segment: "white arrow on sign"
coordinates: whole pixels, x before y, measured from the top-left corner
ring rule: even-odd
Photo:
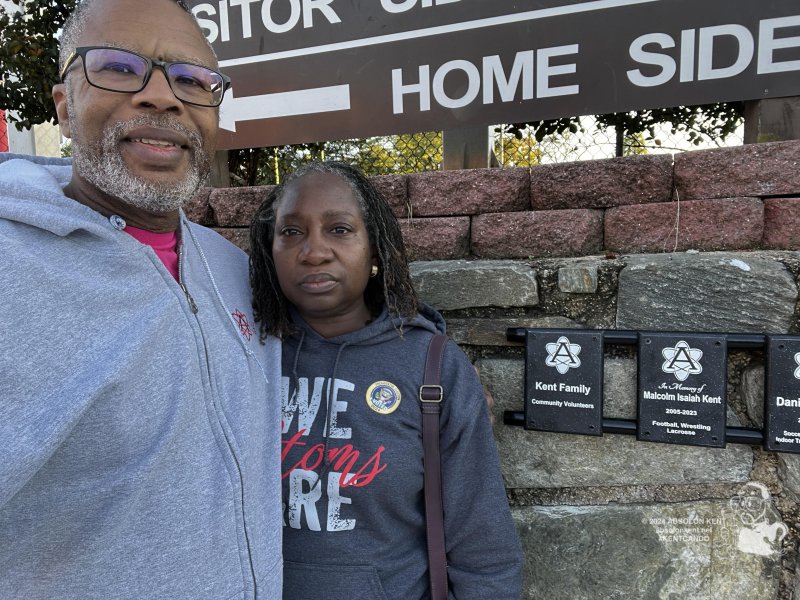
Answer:
[[[285,92],[235,98],[232,90],[226,95],[220,109],[220,128],[236,133],[236,122],[243,121],[345,110],[350,110],[350,84],[339,85]]]

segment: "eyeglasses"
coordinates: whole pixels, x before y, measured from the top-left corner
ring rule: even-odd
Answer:
[[[171,89],[177,99],[188,104],[206,107],[215,107],[221,104],[226,90],[230,87],[230,77],[200,65],[183,62],[170,62],[147,58],[126,50],[101,46],[77,47],[66,61],[60,75],[61,82],[63,82],[68,70],[78,57],[82,58],[85,77],[90,85],[108,91],[127,93],[136,93],[145,88],[156,66],[164,72]]]

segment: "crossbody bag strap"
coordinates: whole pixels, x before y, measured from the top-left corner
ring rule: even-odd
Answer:
[[[434,335],[430,342],[427,355],[423,383],[419,391],[422,414],[422,430],[424,454],[424,490],[426,526],[431,594],[431,600],[447,600],[447,571],[443,514],[441,467],[439,436],[439,421],[443,390],[440,383],[443,354],[447,339],[447,335]]]

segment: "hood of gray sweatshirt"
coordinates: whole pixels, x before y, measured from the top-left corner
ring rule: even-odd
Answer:
[[[0,324],[0,533],[0,598],[209,598],[277,598],[281,592],[279,465],[279,346],[274,339],[261,346],[251,315],[247,256],[216,233],[180,218],[180,284],[172,277],[151,248],[113,227],[107,218],[62,194],[71,174],[69,164],[39,164],[33,159],[11,158],[0,163]]]

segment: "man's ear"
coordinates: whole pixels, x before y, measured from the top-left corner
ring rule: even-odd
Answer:
[[[71,138],[70,129],[70,124],[67,106],[67,97],[66,88],[64,83],[60,83],[53,86],[52,91],[52,96],[55,104],[56,112],[62,135],[67,138]]]

